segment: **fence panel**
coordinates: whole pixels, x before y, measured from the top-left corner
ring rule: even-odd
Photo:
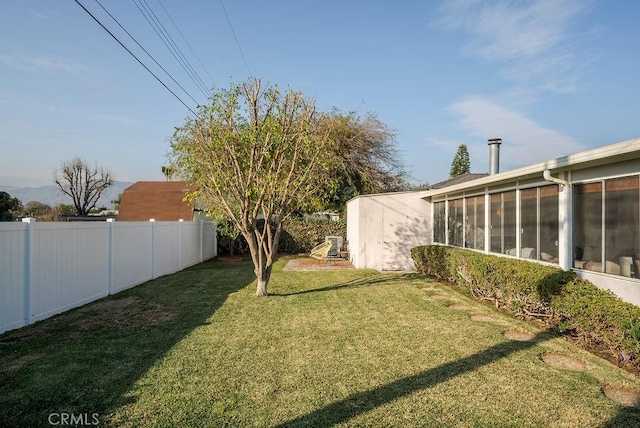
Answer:
[[[25,304],[25,286],[27,239],[27,223],[5,223],[0,231],[0,284],[3,284],[0,288],[0,332],[24,326],[26,322],[24,318]]]
[[[115,293],[142,283],[152,279],[152,224],[149,222],[115,222],[113,234],[113,261],[112,292]]]
[[[173,273],[179,270],[179,242],[180,224],[175,222],[155,222],[154,226],[153,249],[153,278],[155,278]]]
[[[217,256],[217,236],[215,224],[212,222],[204,222],[203,227],[203,231],[202,235],[203,237],[202,254],[203,260],[207,260]]]
[[[200,226],[200,222],[184,222],[182,226],[181,243],[180,247],[181,249],[181,268],[185,268],[196,264],[200,262],[200,251],[201,245]],[[203,227],[208,227],[206,222]]]
[[[24,223],[0,223],[0,333],[23,326],[145,282],[150,279],[171,273],[213,257],[217,254],[215,228],[212,222],[123,222],[77,223],[38,223],[32,220]]]
[[[31,321],[37,321],[108,295],[109,263],[109,223],[35,223],[32,231],[31,248],[32,256],[30,273]]]

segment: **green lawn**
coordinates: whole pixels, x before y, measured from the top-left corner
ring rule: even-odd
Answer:
[[[640,379],[568,343],[470,300],[447,287],[415,274],[382,274],[372,271],[349,271],[283,272],[284,258],[276,266],[270,286],[271,297],[256,298],[251,264],[208,262],[146,284],[29,327],[0,336],[0,426],[47,426],[50,413],[84,414],[91,423],[94,413],[102,425],[125,426],[431,426],[529,426],[533,427],[640,426],[640,410],[619,405],[602,394],[601,387],[610,383],[640,390]],[[550,368],[540,357],[552,351],[574,355],[587,363],[585,372]],[[533,341],[510,341],[503,336],[503,331],[516,328],[535,334]],[[494,314],[496,321],[472,321],[472,314]],[[464,302],[472,308],[452,309],[449,304]],[[432,297],[447,294],[448,299]]]

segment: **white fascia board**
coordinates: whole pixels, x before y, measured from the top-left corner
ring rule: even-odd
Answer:
[[[579,166],[592,166],[609,164],[622,160],[640,158],[640,137],[622,142],[554,159],[477,179],[463,183],[439,189],[426,190],[421,192],[420,197],[424,198],[458,192],[474,188],[482,187],[516,179],[530,178],[537,176],[541,178],[544,170],[561,170]]]

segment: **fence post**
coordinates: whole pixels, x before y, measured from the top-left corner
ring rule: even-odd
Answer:
[[[201,263],[203,262],[203,258],[204,238],[204,233],[203,220],[199,220],[200,234],[199,232],[200,237],[199,260],[200,264]]]
[[[114,258],[114,237],[115,219],[111,218],[106,220],[109,225],[109,229],[108,248],[108,293],[109,295],[113,294]]]
[[[35,228],[36,218],[23,218],[22,222],[27,224],[25,248],[24,297],[24,306],[23,310],[25,325],[31,324],[32,317],[31,314],[31,285],[33,266],[34,265],[33,261],[35,249],[34,240],[35,242]]]
[[[217,224],[215,220],[212,222],[212,226],[214,231],[214,256],[217,257],[218,255],[218,241],[217,228]]]
[[[155,229],[155,219],[150,219],[149,221],[151,224],[151,245],[150,252],[151,250],[150,265],[150,273],[151,279],[155,279],[154,266],[154,251]]]
[[[183,269],[183,256],[182,258],[183,247],[182,243],[183,239],[183,229],[184,221],[183,219],[179,219],[179,223],[178,228],[179,226],[178,241],[178,269],[181,270]]]

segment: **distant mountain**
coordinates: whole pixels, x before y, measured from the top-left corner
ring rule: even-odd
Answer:
[[[16,197],[21,201],[23,205],[30,201],[37,201],[52,206],[59,204],[73,204],[70,197],[61,193],[57,185],[51,185],[36,187],[24,187],[6,186],[0,185],[0,190],[9,193],[12,197]],[[134,183],[115,181],[111,186],[104,190],[97,205],[99,207],[104,206],[108,208],[113,208],[111,201],[116,199],[123,190]]]

